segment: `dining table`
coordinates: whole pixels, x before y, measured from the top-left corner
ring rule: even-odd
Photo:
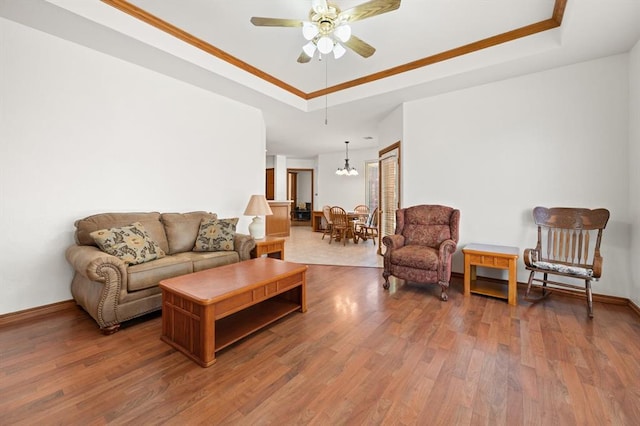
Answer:
[[[348,211],[347,214],[348,220],[351,225],[349,228],[347,238],[352,239],[354,243],[358,244],[356,229],[356,224],[359,222],[365,223],[368,217],[368,214],[354,211]]]

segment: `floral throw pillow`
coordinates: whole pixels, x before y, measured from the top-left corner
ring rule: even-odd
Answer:
[[[148,234],[141,223],[137,222],[127,226],[99,230],[89,233],[101,250],[119,258],[128,264],[133,265],[164,257],[165,253],[159,246]]]
[[[234,251],[234,240],[238,218],[230,218],[228,219],[202,219],[193,251],[199,252],[210,251],[208,252],[223,251]]]

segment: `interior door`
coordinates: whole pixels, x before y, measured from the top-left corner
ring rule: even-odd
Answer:
[[[265,188],[265,192],[267,200],[274,200],[275,196],[275,189],[274,168],[267,168],[266,170],[265,183],[266,187]]]
[[[379,220],[378,224],[379,228],[380,242],[384,236],[394,234],[396,223],[396,211],[400,206],[400,170],[400,142],[397,142],[392,145],[380,151],[379,152],[379,189],[380,193],[379,197],[380,203]],[[379,244],[378,249],[380,254],[384,254],[384,249],[383,244]]]

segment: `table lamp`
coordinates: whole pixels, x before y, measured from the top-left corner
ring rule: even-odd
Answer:
[[[244,212],[244,215],[254,216],[252,223],[249,226],[249,234],[255,239],[263,239],[265,236],[265,221],[259,216],[272,215],[273,213],[264,195],[252,195]]]

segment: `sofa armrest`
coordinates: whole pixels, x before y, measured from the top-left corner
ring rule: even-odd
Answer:
[[[238,252],[241,261],[247,260],[251,258],[251,251],[255,247],[256,243],[254,238],[249,235],[236,233],[235,235],[234,242],[235,251]]]
[[[68,248],[66,252],[66,258],[73,267],[75,271],[90,280],[103,283],[109,282],[120,281],[120,288],[126,288],[127,272],[126,274],[127,267],[125,263],[117,257],[108,254],[93,246],[80,246],[76,245]]]

